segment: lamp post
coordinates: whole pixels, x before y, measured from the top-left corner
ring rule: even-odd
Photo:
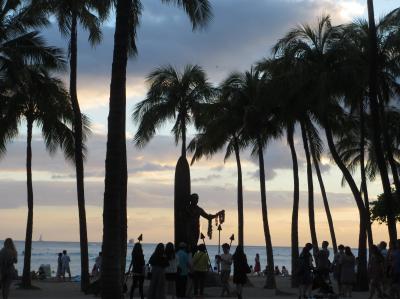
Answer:
[[[218,228],[218,255],[220,255],[221,241],[221,233],[222,229],[221,224],[219,224],[217,230]]]

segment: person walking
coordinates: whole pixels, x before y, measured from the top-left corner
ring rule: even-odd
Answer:
[[[0,251],[0,281],[3,299],[8,299],[9,295],[10,287],[12,282],[16,277],[16,271],[13,264],[17,263],[17,252],[13,241],[11,238],[7,238],[4,242],[3,248]]]
[[[299,298],[304,298],[311,297],[312,290],[313,276],[313,260],[312,256],[310,252],[313,248],[312,243],[307,243],[303,249],[299,257],[298,264],[297,274],[299,286]]]
[[[175,249],[173,243],[170,242],[166,244],[165,250],[165,254],[169,264],[165,269],[165,274],[167,285],[167,294],[171,295],[173,299],[176,295],[176,282],[177,274],[178,260],[176,257],[175,253]]]
[[[340,275],[341,271],[341,262],[342,258],[344,255],[344,249],[345,249],[344,245],[340,244],[338,247],[338,252],[335,254],[333,262],[333,275],[335,280],[336,280],[338,286],[338,290],[340,297],[343,293],[342,288]]]
[[[368,270],[370,281],[370,294],[369,298],[372,299],[376,291],[378,292],[378,297],[380,298],[384,296],[383,290],[383,286],[385,270],[384,263],[385,260],[384,257],[377,246],[373,245],[371,249],[371,254],[369,263]]]
[[[65,281],[66,273],[68,273],[69,279],[70,281],[71,279],[70,262],[71,262],[70,257],[68,255],[66,250],[63,250],[63,254],[61,259],[62,263],[62,276]]]
[[[233,255],[233,270],[234,268],[233,277],[233,281],[236,286],[237,295],[238,299],[242,299],[243,293],[243,287],[247,282],[248,279],[247,276],[248,273],[251,273],[251,270],[247,262],[247,258],[244,252],[243,247],[242,245],[238,245],[236,248],[235,252]]]
[[[58,252],[57,267],[56,278],[59,279],[61,279],[62,275],[62,258],[63,254],[60,252],[59,254]]]
[[[260,276],[261,269],[260,258],[259,253],[256,253],[255,260],[254,273],[258,275],[256,276]]]
[[[229,251],[230,251],[230,245],[226,243],[225,242],[222,246],[223,252],[224,253],[220,255],[220,271],[221,269],[220,275],[222,287],[222,291],[221,296],[222,297],[226,294],[229,298],[230,294],[230,290],[229,281],[231,270],[232,260],[232,256]]]
[[[154,252],[150,258],[149,262],[151,266],[151,279],[147,299],[166,299],[165,284],[165,269],[169,264],[165,255],[165,251],[163,243],[159,243],[156,247]]]
[[[142,247],[141,243],[135,243],[131,253],[132,257],[131,263],[128,269],[128,274],[132,272],[132,283],[130,293],[130,299],[133,299],[135,288],[138,287],[141,299],[144,299],[144,294],[143,289],[145,270],[145,261]]]
[[[351,251],[350,247],[345,247],[344,255],[342,256],[341,261],[341,272],[340,276],[341,280],[343,295],[345,297],[351,297],[352,295],[353,284],[355,283],[355,268],[356,260],[352,252]]]
[[[194,281],[194,295],[196,296],[198,295],[203,296],[204,294],[204,287],[206,275],[208,271],[209,267],[209,258],[204,244],[200,244],[196,253],[194,254],[193,259]]]
[[[182,298],[186,297],[186,289],[190,264],[189,263],[189,259],[188,254],[186,251],[186,243],[182,242],[179,244],[179,248],[176,253],[177,261],[178,261],[177,268],[176,289],[176,294],[177,298]]]

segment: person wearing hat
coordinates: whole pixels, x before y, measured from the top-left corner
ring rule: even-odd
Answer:
[[[179,248],[176,253],[176,257],[178,261],[177,273],[176,282],[176,294],[177,298],[184,298],[186,293],[186,288],[187,280],[189,269],[189,259],[188,254],[186,251],[186,243],[182,242],[179,244]]]

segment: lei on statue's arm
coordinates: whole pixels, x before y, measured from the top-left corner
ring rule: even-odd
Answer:
[[[208,235],[209,239],[212,239],[212,230],[213,232],[212,225],[212,220],[215,219],[215,226],[219,226],[217,225],[222,224],[225,222],[225,210],[222,210],[217,213],[218,214],[213,215],[209,215],[212,217],[208,217],[208,226],[207,237]]]

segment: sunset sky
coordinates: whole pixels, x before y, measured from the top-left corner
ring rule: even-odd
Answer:
[[[175,165],[180,151],[170,134],[171,126],[167,124],[143,150],[135,148],[132,140],[136,127],[131,120],[131,113],[136,103],[144,98],[147,88],[144,77],[155,67],[169,63],[181,69],[187,63],[202,65],[207,73],[211,82],[216,85],[232,71],[243,71],[249,69],[252,63],[270,55],[273,43],[290,29],[300,23],[313,22],[323,14],[330,14],[335,24],[351,21],[355,18],[366,17],[366,1],[348,0],[211,0],[215,17],[205,30],[192,33],[189,21],[181,10],[161,4],[161,0],[146,0],[138,36],[139,55],[129,61],[127,84],[127,133],[129,182],[128,191],[129,238],[134,238],[143,232],[145,242],[171,241],[173,237],[173,182]],[[85,172],[88,232],[90,241],[102,241],[102,207],[104,187],[104,168],[110,75],[114,27],[111,17],[103,29],[104,41],[93,50],[87,42],[87,35],[81,31],[79,37],[79,62],[78,83],[79,99],[83,111],[91,119],[93,133],[87,142],[88,154]],[[64,161],[62,154],[50,157],[45,150],[40,134],[37,130],[33,141],[34,241],[42,234],[45,240],[78,241],[79,237],[74,169],[72,165]],[[25,125],[21,124],[21,135],[9,145],[7,155],[0,160],[0,239],[11,237],[18,240],[24,240],[26,223]],[[192,191],[200,195],[200,206],[213,213],[223,208],[227,210],[226,221],[222,230],[223,239],[236,232],[237,222],[236,197],[236,165],[233,159],[223,163],[223,152],[210,160],[202,160],[191,167]],[[291,155],[284,138],[270,144],[266,150],[267,195],[273,245],[289,245],[293,183]],[[358,213],[349,189],[341,186],[341,174],[325,152],[322,168],[339,243],[357,245],[358,223]],[[247,152],[242,152],[244,181],[245,243],[263,245],[263,237],[257,161]],[[305,171],[305,159],[300,138],[297,133],[295,142],[299,157],[301,194],[300,229],[300,244],[310,240],[307,210],[307,185]],[[319,241],[326,239],[330,240],[318,184],[315,177],[316,216]],[[66,43],[60,35],[57,27],[53,26],[42,33],[50,44],[66,48]],[[376,0],[375,4],[377,18],[399,6],[399,0]],[[387,227],[375,225],[376,240],[387,239]],[[371,198],[382,192],[380,185],[378,180],[369,185]],[[206,233],[207,223],[202,221],[202,230]]]

